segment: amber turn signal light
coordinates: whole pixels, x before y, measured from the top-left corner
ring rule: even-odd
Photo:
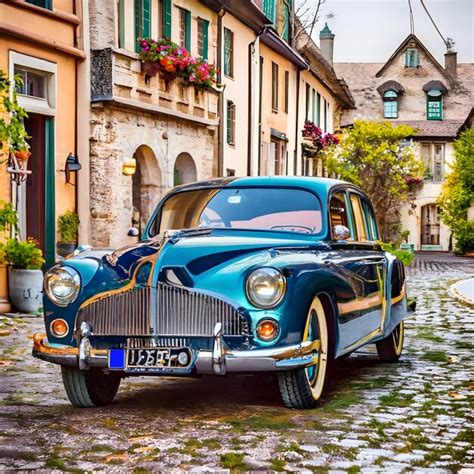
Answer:
[[[258,325],[256,330],[259,338],[264,341],[270,341],[276,338],[278,334],[279,329],[278,322],[271,320],[262,320]]]
[[[53,321],[52,322],[50,326],[51,331],[55,336],[59,337],[63,337],[68,333],[69,329],[68,325],[66,321],[62,319],[57,319]]]

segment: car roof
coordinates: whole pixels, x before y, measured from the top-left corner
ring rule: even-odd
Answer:
[[[175,188],[179,191],[210,187],[291,187],[306,188],[321,194],[327,194],[331,188],[339,185],[354,186],[347,182],[330,178],[318,177],[296,176],[255,176],[253,177],[232,177],[218,178],[181,185]]]

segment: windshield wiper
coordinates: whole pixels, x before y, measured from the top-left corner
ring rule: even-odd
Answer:
[[[186,237],[192,237],[197,236],[210,235],[215,228],[209,227],[195,227],[193,228],[185,229],[175,232],[177,233],[172,234],[169,241],[173,244],[177,242],[180,239]]]

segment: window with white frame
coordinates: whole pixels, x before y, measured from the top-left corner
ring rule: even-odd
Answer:
[[[440,182],[444,180],[445,162],[445,143],[421,143],[421,155],[425,165],[425,181]]]

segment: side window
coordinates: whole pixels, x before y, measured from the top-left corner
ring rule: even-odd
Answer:
[[[356,195],[351,193],[350,198],[357,234],[357,241],[364,242],[368,240],[367,224],[364,212],[363,213],[362,205],[360,197]]]
[[[362,199],[362,203],[367,222],[369,233],[369,240],[376,241],[380,238],[379,237],[376,219],[371,207],[369,205],[366,200]]]
[[[330,213],[331,231],[334,226],[339,225],[343,225],[350,229],[349,218],[347,210],[347,206],[345,197],[345,193],[340,192],[332,195],[330,202]]]

